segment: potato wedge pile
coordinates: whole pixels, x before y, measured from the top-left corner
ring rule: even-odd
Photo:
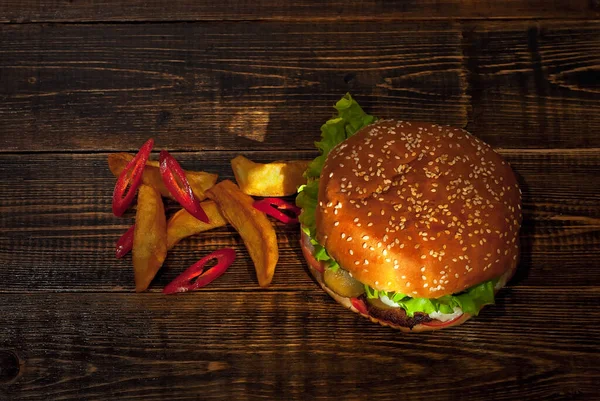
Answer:
[[[254,264],[259,285],[265,287],[269,285],[273,278],[279,254],[275,229],[265,214],[254,207],[254,199],[250,196],[275,197],[291,195],[295,194],[298,186],[304,183],[303,173],[309,161],[280,161],[263,164],[254,162],[240,155],[233,159],[231,163],[238,185],[228,179],[217,183],[218,175],[200,171],[184,171],[195,198],[202,201],[200,205],[208,217],[208,224],[193,217],[186,209],[181,209],[171,216],[167,222],[162,197],[174,199],[162,179],[159,162],[148,160],[145,164],[138,192],[132,250],[136,292],[140,292],[146,290],[164,262],[168,251],[174,248],[178,243],[186,238],[230,223],[240,235]],[[108,156],[109,169],[115,177],[119,176],[135,155],[126,153],[116,153]]]

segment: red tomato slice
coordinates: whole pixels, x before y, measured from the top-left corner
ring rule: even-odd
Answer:
[[[323,273],[325,269],[325,263],[323,262],[317,261],[314,257],[312,252],[314,249],[310,243],[310,238],[304,233],[302,233],[301,247],[304,255],[309,265],[319,272]]]
[[[369,315],[368,310],[365,304],[361,299],[355,298],[350,298],[351,303],[354,308],[358,310],[361,314],[365,315]]]

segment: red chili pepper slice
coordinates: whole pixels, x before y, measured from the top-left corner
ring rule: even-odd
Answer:
[[[298,217],[301,213],[301,209],[294,205],[279,198],[264,198],[264,199],[253,202],[253,207],[260,211],[265,213],[286,224],[291,224],[299,222]],[[292,212],[296,217],[291,217],[280,211],[281,210],[288,210]]]
[[[167,188],[180,205],[186,209],[192,216],[205,223],[209,223],[208,217],[200,205],[199,201],[195,196],[183,170],[180,165],[166,150],[162,150],[159,157],[160,163],[160,172],[164,183]]]
[[[351,303],[354,308],[357,309],[360,313],[364,315],[368,315],[368,310],[365,304],[361,299],[355,298],[350,298]]]
[[[136,155],[125,167],[118,177],[113,193],[113,199],[112,208],[114,215],[121,216],[129,207],[133,201],[137,190],[142,181],[142,174],[147,161],[154,144],[152,137],[142,146]],[[125,193],[128,187],[130,189]]]
[[[132,250],[133,244],[134,233],[135,225],[132,225],[119,239],[116,244],[116,258],[121,258],[127,254],[128,252]]]
[[[165,287],[163,291],[164,294],[170,294],[189,291],[198,289],[207,285],[222,275],[235,260],[235,250],[231,248],[223,248],[212,253],[206,256],[190,267]],[[217,264],[204,272],[204,267],[211,259],[217,259]],[[193,282],[196,277],[197,279]]]

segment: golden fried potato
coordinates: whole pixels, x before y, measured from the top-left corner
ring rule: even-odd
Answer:
[[[292,195],[296,193],[298,187],[306,183],[306,179],[302,176],[310,161],[297,160],[289,161],[278,161],[266,164],[256,163],[241,155],[231,160],[232,168],[237,182],[240,188],[244,193],[255,196],[276,197]]]
[[[138,194],[137,207],[132,251],[136,290],[137,293],[146,290],[165,260],[167,252],[167,240],[166,217],[163,202],[159,192],[151,186],[145,185],[140,185]]]
[[[200,200],[206,199],[205,191],[209,188],[214,185],[219,175],[200,171],[185,171],[188,180],[195,196]],[[151,186],[158,190],[162,196],[168,197],[174,199],[164,184],[160,173],[159,162],[148,160],[143,173],[142,180],[143,184]],[[109,154],[108,159],[109,168],[115,177],[118,177],[121,172],[129,161],[135,156],[127,153],[115,153]]]
[[[265,287],[271,283],[279,255],[276,234],[274,229],[266,215],[253,207],[254,200],[248,195],[243,193],[236,184],[228,180],[224,180],[215,185],[206,192],[207,196],[216,202],[223,216],[237,231],[241,236],[254,263],[259,285]]]
[[[226,225],[226,221],[220,212],[215,202],[211,201],[205,201],[200,204],[209,219],[209,223],[205,223],[197,219],[184,209],[179,210],[167,221],[167,249],[170,250],[180,241],[185,238],[208,230]]]

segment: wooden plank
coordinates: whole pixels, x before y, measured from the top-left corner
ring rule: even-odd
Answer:
[[[58,154],[8,155],[0,156],[0,176],[12,178],[0,182],[0,263],[0,280],[4,292],[40,291],[132,291],[133,277],[129,257],[124,260],[114,260],[114,242],[133,221],[133,210],[120,220],[112,215],[110,206],[114,180],[106,165],[106,154]],[[600,286],[600,206],[598,199],[600,176],[600,150],[525,151],[502,151],[519,175],[524,194],[525,221],[522,233],[523,253],[521,267],[514,283],[518,285],[555,286],[569,285]],[[235,267],[213,284],[212,288],[231,290],[242,288],[258,289],[251,262],[240,239],[231,228],[222,228],[182,242],[170,253],[163,270],[152,287],[154,291],[159,291],[178,274],[209,251],[225,246],[233,246],[239,250]],[[298,246],[299,234],[296,227],[277,225],[281,255],[272,289],[313,288],[314,284],[308,275]],[[198,153],[174,153],[184,167],[219,173],[221,178],[232,178],[229,161],[237,152],[202,152]],[[260,161],[313,157],[315,152],[245,152],[250,158]],[[176,211],[176,206],[170,202],[169,213]]]
[[[493,23],[485,22],[463,28],[458,23],[430,22],[387,23],[384,29],[373,29],[373,23],[290,23],[70,25],[1,25],[0,58],[0,84],[5,89],[0,96],[0,151],[88,151],[134,149],[150,134],[177,143],[180,150],[211,149],[238,149],[265,150],[310,149],[319,135],[319,126],[332,115],[334,102],[350,90],[370,113],[383,117],[422,120],[467,127],[477,136],[500,148],[554,148],[599,147],[600,103],[596,81],[600,38],[600,22]],[[535,29],[547,33],[537,38]]]
[[[570,22],[563,21],[534,24],[526,22],[467,24],[464,32],[465,53],[468,70],[469,94],[472,98],[472,114],[467,128],[483,137],[494,146],[505,146],[505,138],[517,132],[522,136],[518,143],[523,147],[598,147],[598,132],[600,125],[600,23]],[[568,136],[572,137],[567,143],[564,138]]]
[[[54,0],[35,1],[31,0],[20,1],[8,0],[0,3],[0,22],[87,22],[110,21],[203,21],[224,20],[245,21],[249,20],[272,21],[295,21],[299,20],[336,21],[394,20],[401,19],[436,19],[527,18],[598,18],[600,7],[599,2],[586,0],[558,1],[549,2],[542,0],[509,0],[503,1],[485,0],[476,2],[460,0],[411,0],[399,2],[379,2],[374,0],[360,1],[327,1],[309,0],[289,2],[262,0],[247,2],[228,0],[217,2],[206,0],[197,1],[191,0],[166,3],[162,1],[131,0],[126,3],[116,0],[91,1],[87,0],[69,2]]]
[[[134,149],[149,135],[170,140],[182,150],[209,149],[310,149],[320,133],[319,128],[334,113],[333,104],[349,90],[357,94],[362,104],[378,116],[395,115],[465,126],[467,99],[464,94],[459,30],[451,23],[440,22],[388,24],[384,29],[374,29],[371,23],[306,24],[250,23],[83,25],[49,25],[1,26],[0,59],[2,93],[0,107],[1,151],[102,150]]]
[[[215,292],[169,297],[158,294],[0,294],[0,347],[17,352],[23,363],[19,379],[0,388],[0,398],[10,401],[37,399],[81,400],[120,399],[124,400],[203,399],[321,399],[327,396],[347,400],[361,400],[367,391],[371,400],[388,400],[400,393],[405,400],[439,400],[458,390],[461,400],[519,400],[595,399],[600,374],[597,342],[600,332],[598,322],[600,315],[595,307],[600,300],[600,290],[596,287],[576,290],[571,288],[509,289],[499,299],[498,305],[484,309],[480,316],[459,327],[439,332],[409,335],[375,325],[338,305],[320,290],[300,292]]]

